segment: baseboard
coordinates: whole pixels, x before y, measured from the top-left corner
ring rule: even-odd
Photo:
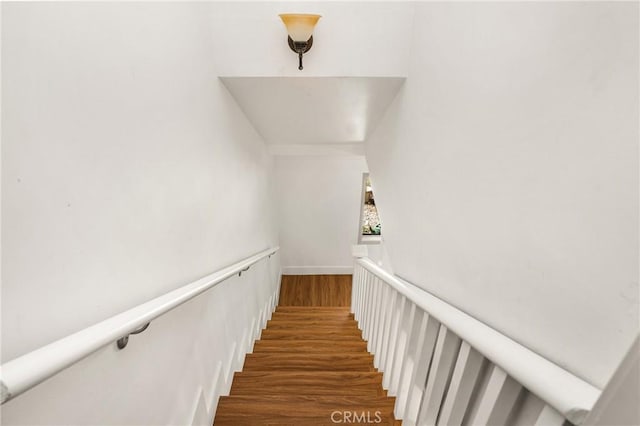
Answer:
[[[334,275],[353,274],[353,266],[282,266],[282,275]]]

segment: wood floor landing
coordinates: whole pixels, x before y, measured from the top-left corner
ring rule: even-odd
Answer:
[[[401,425],[393,416],[395,398],[388,397],[382,386],[382,375],[373,367],[373,357],[367,352],[366,344],[348,307],[328,307],[278,306],[262,335],[262,339],[255,343],[254,352],[246,357],[243,371],[235,373],[229,396],[221,397],[218,406],[214,425],[294,425],[298,426],[335,425]]]
[[[282,275],[279,303],[282,306],[336,306],[349,307],[351,302],[352,280],[352,275]]]

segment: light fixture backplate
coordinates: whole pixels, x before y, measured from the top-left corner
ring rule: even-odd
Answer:
[[[313,36],[311,36],[306,42],[305,48],[304,49],[302,53],[307,53],[311,48],[313,44]],[[299,52],[296,48],[295,43],[292,38],[288,35],[288,44],[291,50],[295,52],[295,53],[299,53]]]

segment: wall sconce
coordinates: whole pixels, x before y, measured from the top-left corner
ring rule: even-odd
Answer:
[[[309,51],[313,44],[313,38],[312,34],[314,28],[321,16],[313,14],[281,14],[279,15],[287,29],[288,35],[288,44],[291,49],[299,55],[299,70],[303,70],[302,60],[303,54]]]

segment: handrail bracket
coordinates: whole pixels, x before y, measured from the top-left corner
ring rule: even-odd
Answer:
[[[119,350],[120,350],[124,349],[127,345],[129,340],[129,336],[133,334],[139,334],[143,332],[149,327],[150,323],[149,321],[148,323],[124,336],[117,340],[117,346]]]

